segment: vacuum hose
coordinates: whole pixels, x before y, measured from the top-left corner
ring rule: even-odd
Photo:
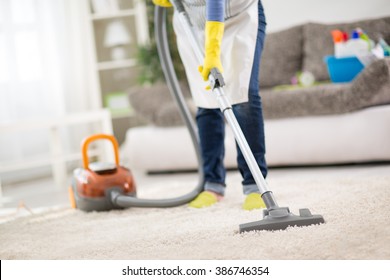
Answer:
[[[179,197],[167,199],[141,199],[124,195],[116,190],[112,190],[110,194],[112,203],[117,206],[126,208],[129,207],[172,207],[185,204],[192,200],[203,190],[205,181],[202,166],[202,162],[197,131],[193,118],[187,106],[184,98],[174,69],[169,47],[166,26],[166,9],[159,6],[155,6],[154,23],[158,52],[163,72],[169,89],[173,98],[179,107],[180,113],[185,123],[190,134],[193,145],[196,153],[198,164],[198,171],[199,177],[197,186],[194,190],[187,194]]]

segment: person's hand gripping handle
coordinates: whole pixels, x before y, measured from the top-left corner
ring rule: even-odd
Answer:
[[[223,68],[220,57],[221,53],[221,45],[224,32],[224,23],[216,21],[207,21],[205,28],[205,54],[204,61],[203,65],[198,67],[198,69],[202,76],[204,81],[208,81],[209,79],[210,72],[214,73],[216,72],[223,73]]]
[[[223,17],[217,19],[207,20],[205,26],[205,45],[204,58],[203,65],[199,66],[198,69],[204,81],[209,81],[209,76],[212,76],[211,80],[211,85],[206,88],[207,89],[218,87],[222,87],[224,85],[224,81],[222,75],[223,69],[220,56],[221,56],[221,48],[222,40],[224,33],[224,26]],[[152,0],[154,4],[163,7],[173,7],[169,0]],[[217,3],[207,3],[208,5],[213,4],[213,5],[217,4],[219,14],[224,11],[223,0],[218,0],[219,4]],[[180,8],[179,4],[182,5],[179,1],[174,1],[175,8]]]
[[[155,5],[167,8],[170,7],[172,7],[172,5],[169,0],[152,0]]]

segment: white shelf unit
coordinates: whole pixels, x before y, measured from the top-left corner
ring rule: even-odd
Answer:
[[[109,19],[113,19],[123,17],[132,16],[136,16],[136,10],[134,9],[129,9],[125,10],[121,10],[114,12],[110,12],[106,14],[92,14],[91,17],[92,20],[98,20]]]
[[[115,69],[131,67],[135,67],[137,64],[136,59],[125,59],[127,60],[113,61],[109,61],[99,62],[97,66],[98,70],[111,70]]]
[[[126,93],[127,89],[136,84],[137,80],[137,60],[136,58],[138,45],[145,45],[149,43],[149,31],[147,17],[146,5],[144,0],[111,0],[111,6],[117,7],[114,9],[101,9],[98,11],[94,8],[95,0],[87,0],[90,6],[90,13],[89,18],[92,34],[92,47],[95,59],[94,64],[97,80],[97,88],[100,96],[99,101],[101,107],[107,107],[107,99],[110,94]],[[130,37],[130,42],[124,45],[126,56],[121,59],[112,59],[110,52],[110,48],[105,45],[109,24],[116,21],[120,21],[125,27]],[[115,114],[112,110],[112,119],[115,135],[120,138],[124,136],[126,131],[129,127],[130,119],[133,116],[131,112]]]

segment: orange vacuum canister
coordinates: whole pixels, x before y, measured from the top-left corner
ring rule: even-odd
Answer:
[[[82,152],[83,168],[75,169],[73,175],[72,184],[69,188],[69,195],[72,207],[86,211],[103,211],[121,208],[111,202],[110,192],[113,190],[118,191],[124,195],[136,197],[136,187],[133,175],[129,169],[119,165],[119,160],[118,143],[114,136],[105,134],[98,134],[85,138],[82,144]],[[89,163],[88,154],[88,148],[91,142],[104,139],[108,140],[112,143],[115,155],[115,163],[103,163],[99,162]]]

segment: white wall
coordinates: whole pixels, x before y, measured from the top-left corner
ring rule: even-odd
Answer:
[[[385,16],[390,16],[390,0],[263,0],[263,3],[266,15],[267,23],[267,31],[270,32],[279,30],[302,23],[311,22],[333,23],[353,21],[361,19],[375,18]]]

